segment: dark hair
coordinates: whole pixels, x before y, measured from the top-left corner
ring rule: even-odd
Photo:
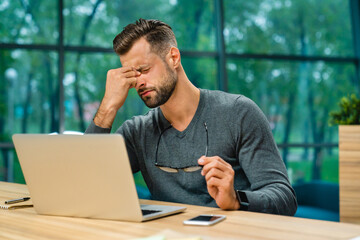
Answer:
[[[122,55],[127,53],[131,48],[136,41],[143,37],[145,38],[150,45],[151,51],[157,54],[163,58],[167,53],[170,47],[177,47],[176,39],[171,27],[167,24],[161,21],[157,20],[147,20],[140,18],[139,20],[124,27],[123,31],[116,36],[113,41],[113,49],[118,55]]]

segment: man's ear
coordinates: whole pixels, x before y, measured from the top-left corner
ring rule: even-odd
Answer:
[[[181,58],[179,49],[175,47],[171,47],[171,48],[168,55],[169,59],[169,61],[171,65],[174,69],[176,69],[180,66],[181,62]]]

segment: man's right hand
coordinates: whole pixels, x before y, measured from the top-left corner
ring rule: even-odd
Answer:
[[[128,95],[129,90],[137,85],[137,78],[142,74],[133,67],[124,67],[116,69],[112,69],[107,72],[106,87],[104,96],[99,108],[96,114],[94,119],[94,123],[98,126],[104,128],[111,128],[117,112],[123,105]]]

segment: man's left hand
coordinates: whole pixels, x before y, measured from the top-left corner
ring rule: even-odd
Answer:
[[[238,202],[234,188],[234,177],[235,173],[231,165],[219,157],[218,156],[208,157],[202,156],[198,161],[199,165],[203,166],[201,173],[205,177],[207,184],[207,188],[210,195],[216,202],[219,207],[224,210],[236,210],[240,208],[240,203]]]

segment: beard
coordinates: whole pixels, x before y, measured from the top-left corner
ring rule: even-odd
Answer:
[[[142,89],[138,91],[139,95],[142,92],[149,90],[153,90],[156,94],[152,97],[148,96],[142,97],[141,98],[147,107],[152,108],[154,108],[162,105],[166,103],[171,96],[175,89],[177,81],[177,77],[175,72],[172,71],[166,63],[165,62],[166,70],[166,75],[164,76],[160,82],[159,86],[153,88],[147,89]]]

